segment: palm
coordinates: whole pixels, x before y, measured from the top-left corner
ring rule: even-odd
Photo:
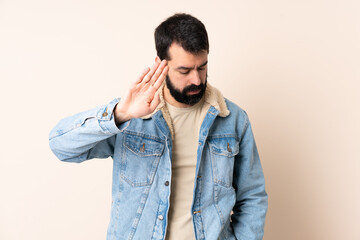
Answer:
[[[124,99],[124,105],[128,105],[128,114],[133,117],[131,118],[136,118],[144,116],[151,113],[155,108],[155,104],[157,100],[155,97],[156,93],[155,87],[154,87],[149,84],[146,84],[149,86],[141,86],[137,85],[132,87],[125,96]]]
[[[137,118],[145,116],[153,112],[160,101],[157,91],[161,85],[165,78],[168,70],[167,64],[165,60],[160,63],[160,60],[157,58],[156,62],[151,69],[147,68],[139,78],[136,82],[134,82],[123,98],[121,100],[117,106],[117,110],[127,117],[122,120],[127,120],[133,118]],[[116,110],[114,114],[117,114]]]

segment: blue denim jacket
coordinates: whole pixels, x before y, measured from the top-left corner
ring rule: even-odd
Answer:
[[[111,217],[107,235],[107,240],[134,239],[149,239],[156,240],[165,239],[168,217],[171,180],[172,132],[171,121],[162,98],[161,103],[153,114],[142,118],[132,119],[117,126],[114,121],[113,110],[119,99],[113,101],[106,105],[89,110],[61,120],[50,133],[50,146],[55,155],[62,161],[79,163],[92,158],[113,158],[113,176]],[[196,171],[191,212],[196,239],[227,239],[258,240],[263,238],[265,217],[267,209],[267,196],[265,189],[264,177],[250,123],[245,112],[229,100],[223,98],[220,92],[208,84],[204,99],[211,104],[203,121],[199,132]]]

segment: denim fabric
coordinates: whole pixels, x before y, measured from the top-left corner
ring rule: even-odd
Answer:
[[[50,133],[50,146],[55,155],[62,161],[73,162],[81,162],[94,158],[113,157],[113,176],[111,217],[107,233],[107,240],[134,239],[165,239],[169,206],[171,179],[171,162],[172,142],[170,130],[164,118],[162,111],[158,111],[148,119],[133,119],[116,126],[112,112],[119,99],[116,99],[108,104],[61,120],[58,124]],[[245,112],[229,100],[224,100],[231,114],[225,117],[218,116],[219,111],[211,105],[200,128],[197,155],[196,176],[194,184],[193,201],[191,211],[196,240],[228,239],[257,240],[262,239],[267,208],[267,196],[265,189],[264,177],[250,123]]]

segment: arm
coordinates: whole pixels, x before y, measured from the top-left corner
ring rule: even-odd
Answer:
[[[152,112],[160,102],[158,90],[165,78],[168,71],[166,59],[162,61],[157,57],[152,68],[147,68],[142,74],[137,81],[133,83],[131,87],[120,101],[117,99],[108,104],[61,120],[50,133],[49,138],[49,143],[52,150],[61,161],[80,162],[93,158],[106,158],[113,155],[116,134],[124,130],[127,126],[130,119],[144,116]]]
[[[74,162],[81,162],[93,158],[106,158],[113,155],[113,152],[115,140],[115,135],[120,132],[127,126],[127,123],[122,123],[118,128],[115,124],[113,110],[119,100],[115,99],[107,105],[95,108],[91,110],[80,113],[62,120],[52,129],[49,135],[49,140],[50,148],[59,159],[63,161]]]
[[[236,191],[236,202],[233,209],[232,222],[233,228],[237,239],[246,240],[261,240],[264,233],[264,226],[268,203],[267,193],[265,191],[265,182],[263,173],[258,153],[251,128],[250,123],[246,115],[246,121],[239,148],[239,153],[236,157],[235,161],[234,178],[234,187]]]

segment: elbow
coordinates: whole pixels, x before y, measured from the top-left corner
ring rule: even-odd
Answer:
[[[61,148],[61,146],[55,138],[49,140],[49,145],[51,150],[54,154],[60,161],[67,162],[72,162],[79,163],[83,161],[81,157],[82,156],[76,156],[67,151],[66,152],[62,146]]]

